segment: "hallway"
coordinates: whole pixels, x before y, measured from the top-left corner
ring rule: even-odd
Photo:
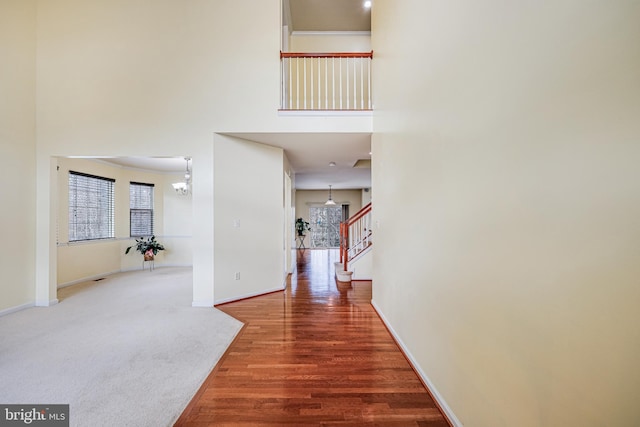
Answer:
[[[307,426],[449,426],[371,306],[371,282],[358,282],[336,285],[332,265],[337,260],[338,250],[299,250],[297,256],[297,272],[291,276],[285,291],[218,306],[218,308],[246,324],[177,422],[177,426],[280,426],[284,425]]]

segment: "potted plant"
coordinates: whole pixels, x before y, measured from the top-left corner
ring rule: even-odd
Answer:
[[[305,236],[305,231],[309,230],[310,232],[311,228],[309,226],[309,222],[304,221],[303,218],[298,218],[297,220],[296,218],[295,226],[297,231],[297,235],[303,237],[301,236]]]
[[[144,256],[144,260],[147,261],[153,260],[156,254],[161,250],[165,250],[164,246],[157,241],[154,236],[146,237],[148,238],[143,237],[136,239],[136,243],[126,248],[125,254],[128,254],[132,248],[139,252]]]

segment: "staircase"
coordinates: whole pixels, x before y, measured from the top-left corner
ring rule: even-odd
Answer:
[[[346,221],[340,224],[340,262],[335,264],[336,277],[338,281],[345,282],[350,282],[352,278],[353,272],[349,270],[349,266],[366,254],[373,245],[372,234],[372,206],[370,202],[359,211]]]

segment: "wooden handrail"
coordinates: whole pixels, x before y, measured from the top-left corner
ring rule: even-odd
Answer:
[[[373,58],[373,51],[367,52],[321,52],[317,53],[301,52],[284,52],[280,51],[280,59],[285,58],[349,58]]]
[[[371,202],[369,203],[363,207],[354,215],[348,220],[348,225],[351,225],[361,218],[369,212],[371,211]]]

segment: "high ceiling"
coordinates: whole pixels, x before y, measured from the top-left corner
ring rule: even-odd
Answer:
[[[296,189],[327,189],[329,184],[335,189],[354,189],[371,187],[370,152],[370,134],[336,133],[311,134],[306,133],[235,133],[229,135],[268,145],[283,148],[296,175]],[[283,22],[288,25],[292,31],[370,31],[371,27],[370,9],[364,8],[364,0],[283,0]],[[180,173],[185,171],[186,163],[183,157],[167,158],[129,157],[101,159],[125,167],[168,173]],[[353,167],[360,160],[364,160],[364,167]],[[333,161],[336,166],[328,166]]]

